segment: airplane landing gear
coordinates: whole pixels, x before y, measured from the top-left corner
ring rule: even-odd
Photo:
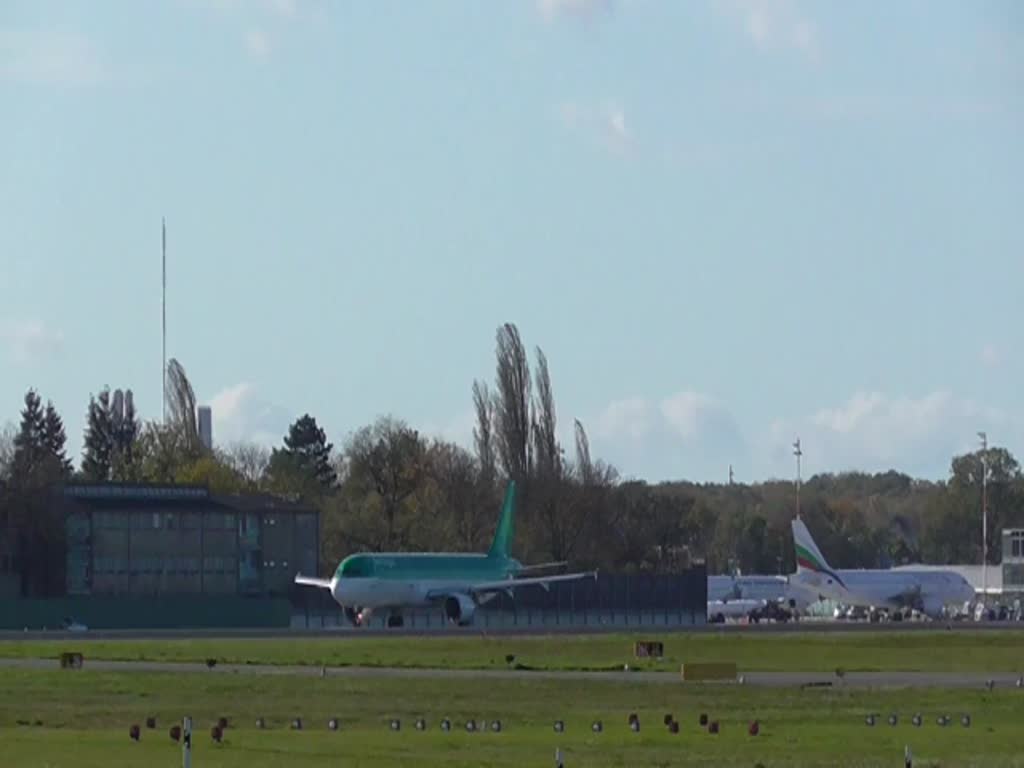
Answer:
[[[404,617],[399,613],[392,613],[387,620],[387,628],[400,628],[404,626]]]
[[[354,627],[362,627],[367,623],[370,617],[371,613],[370,609],[362,609],[355,607],[346,607],[344,610],[345,615]]]

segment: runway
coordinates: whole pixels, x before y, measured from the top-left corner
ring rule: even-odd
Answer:
[[[645,625],[592,626],[539,625],[501,628],[467,627],[380,629],[341,627],[315,628],[266,628],[244,629],[221,628],[149,629],[100,629],[77,632],[58,630],[0,630],[0,642],[83,639],[100,640],[249,639],[336,638],[340,640],[365,637],[496,637],[612,634],[662,636],[681,634],[749,634],[897,632],[1006,631],[1014,630],[1024,633],[1024,622],[975,622],[971,621],[945,622],[876,622],[805,621],[789,623],[731,624],[707,624],[683,626]]]
[[[628,684],[670,684],[702,685],[698,683],[682,683],[676,671],[569,671],[484,669],[480,670],[376,667],[336,667],[218,664],[211,669],[201,663],[145,662],[85,660],[83,671],[225,675],[253,675],[349,678],[512,680],[563,680]],[[741,679],[727,684],[779,688],[790,687],[875,688],[986,688],[990,682],[998,689],[1019,688],[1019,673],[849,672],[841,679],[833,674],[808,672],[743,672]],[[61,667],[56,659],[0,659],[0,668],[56,670]]]

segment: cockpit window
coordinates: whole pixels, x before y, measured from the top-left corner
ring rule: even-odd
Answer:
[[[341,578],[365,578],[373,576],[373,561],[363,556],[350,556],[344,560],[341,566],[340,572]]]

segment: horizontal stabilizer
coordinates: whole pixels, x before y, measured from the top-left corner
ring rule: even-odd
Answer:
[[[294,578],[294,583],[302,585],[313,586],[325,589],[331,589],[332,585],[332,581],[328,579],[322,579],[311,577],[306,577],[299,574]]]
[[[568,561],[561,561],[559,562],[554,562],[537,564],[521,566],[517,571],[521,573],[561,567],[568,565]]]

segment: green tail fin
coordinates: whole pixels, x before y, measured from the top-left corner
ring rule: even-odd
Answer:
[[[511,547],[514,534],[514,522],[516,487],[514,481],[509,481],[494,538],[487,557],[496,558],[509,558],[511,553]]]

